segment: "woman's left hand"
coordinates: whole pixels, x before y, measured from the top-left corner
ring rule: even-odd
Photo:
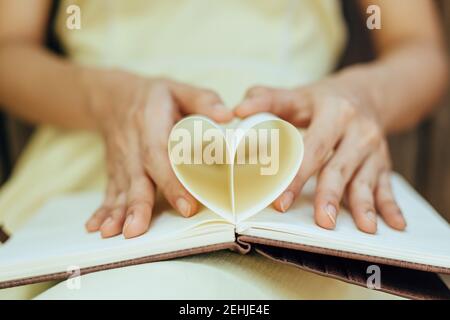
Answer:
[[[309,178],[318,172],[318,179],[314,204],[316,224],[327,229],[334,229],[341,201],[345,200],[359,229],[368,233],[375,233],[377,229],[377,213],[394,229],[403,230],[406,226],[402,213],[394,198],[390,181],[390,161],[387,143],[381,122],[370,98],[342,79],[329,78],[315,84],[291,90],[271,88],[259,86],[249,89],[244,99],[235,109],[235,114],[240,117],[245,117],[258,112],[270,112],[286,120],[299,127],[308,127],[304,137],[305,147],[305,154],[301,169],[286,191],[274,202],[274,207],[281,212],[287,211]]]

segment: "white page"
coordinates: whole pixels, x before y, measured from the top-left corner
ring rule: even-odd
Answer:
[[[102,239],[99,233],[87,233],[84,224],[101,202],[102,194],[98,193],[85,193],[56,199],[51,201],[46,205],[21,229],[4,245],[0,247],[0,281],[66,271],[69,266],[85,267],[114,262],[157,254],[221,243],[231,242],[235,241],[234,226],[210,211],[205,209],[192,218],[186,219],[172,210],[167,209],[160,213],[153,216],[149,232],[139,237],[131,239],[126,239],[121,235],[112,238]]]
[[[374,235],[366,234],[357,229],[350,214],[344,210],[339,213],[335,230],[327,230],[319,227],[314,223],[312,200],[314,188],[313,181],[307,184],[302,196],[287,213],[281,214],[270,208],[264,210],[249,220],[239,224],[236,232],[240,234],[296,243],[368,255],[450,268],[450,228],[447,222],[440,217],[400,176],[394,175],[392,180],[395,195],[407,221],[407,230],[402,232],[394,230],[386,225],[380,217],[378,221],[378,232]]]

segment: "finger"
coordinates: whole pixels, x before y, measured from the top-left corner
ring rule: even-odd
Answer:
[[[119,194],[127,189],[127,179],[120,161],[118,161],[118,154],[113,152],[112,150],[117,150],[115,143],[116,139],[111,139],[111,137],[106,140],[106,161],[108,177],[108,182],[105,197],[101,207],[92,215],[85,225],[88,232],[94,232],[98,231],[103,223],[109,216]]]
[[[378,211],[388,225],[393,228],[401,231],[406,228],[406,222],[400,209],[395,200],[392,190],[389,171],[386,171],[381,174],[376,190],[375,194],[376,204]]]
[[[150,224],[154,202],[155,189],[152,183],[147,176],[143,175],[142,176],[133,178],[130,189],[128,193],[127,202],[128,200],[127,207],[128,207],[125,222],[123,226],[123,234],[125,238],[129,238],[136,237],[145,233],[148,229]]]
[[[100,228],[101,235],[103,238],[107,238],[115,236],[121,233],[123,224],[125,219],[126,209],[127,195],[123,191],[117,198],[113,208],[111,210],[109,215],[106,219],[102,224]]]
[[[116,185],[113,180],[114,179],[109,179],[105,196],[105,198],[101,206],[94,213],[86,223],[85,225],[87,232],[97,232],[104,221],[109,215],[112,207],[117,196]]]
[[[170,204],[181,214],[186,217],[190,217],[196,213],[198,209],[197,201],[191,196],[179,182],[174,173],[171,167],[168,155],[167,144],[168,139],[171,128],[172,115],[165,112],[173,107],[172,102],[169,96],[162,94],[151,94],[148,102],[150,106],[160,106],[160,108],[151,108],[151,112],[145,112],[141,123],[139,127],[141,137],[148,137],[145,139],[141,139],[143,154],[143,166],[147,175],[151,177],[153,181],[161,190]]]
[[[138,236],[146,232],[149,226],[154,202],[154,187],[150,179],[146,174],[142,161],[141,151],[140,148],[141,144],[139,134],[140,125],[143,125],[138,121],[132,121],[132,128],[128,123],[122,134],[126,142],[127,155],[123,157],[122,165],[124,169],[129,182],[125,199],[121,199],[119,207],[112,211],[112,215],[113,221],[110,221],[108,231],[112,234],[116,234],[122,232],[125,238],[130,238]],[[138,117],[142,118],[141,113],[139,113]],[[170,112],[170,109],[165,111]]]
[[[243,118],[256,113],[261,112],[267,112],[272,111],[275,96],[274,90],[270,88],[260,86],[256,86],[249,89],[246,93],[243,101],[234,108],[234,112],[236,116]]]
[[[183,217],[192,217],[198,210],[198,203],[186,190],[177,179],[170,165],[168,157],[166,157],[167,153],[162,151],[159,155],[154,155],[152,161],[146,161],[147,165],[146,166],[147,170],[152,177],[157,187],[161,189],[165,197],[174,209],[175,208]]]
[[[356,225],[361,231],[372,234],[376,233],[377,229],[377,219],[374,201],[374,190],[378,180],[381,166],[380,159],[376,153],[373,153],[364,163],[352,180],[348,188],[348,205]]]
[[[307,131],[304,138],[304,143],[305,147],[304,158],[299,172],[285,192],[274,202],[274,207],[281,212],[285,212],[291,205],[300,192],[307,180],[317,172],[326,162],[332,153],[335,147],[342,137],[347,125],[348,119],[346,114],[340,114],[331,107],[327,112],[321,112],[314,117],[310,127]]]
[[[348,130],[334,154],[321,171],[318,181],[315,199],[315,217],[317,224],[327,229],[334,228],[336,221],[336,216],[346,187],[351,178],[372,150],[378,150],[378,146],[381,140],[381,136],[374,134],[375,130],[369,130],[366,127],[364,133],[360,133],[360,129],[354,126]]]
[[[233,112],[225,106],[222,100],[217,93],[211,90],[199,88],[185,84],[174,82],[170,82],[169,87],[179,106],[182,111],[187,114],[201,114],[209,117],[215,121],[220,122],[227,122],[233,119]]]
[[[308,126],[312,115],[312,102],[306,88],[291,90],[263,87],[259,85],[248,90],[245,97],[241,103],[235,107],[234,112],[236,116],[243,118],[259,112],[271,112],[279,117],[288,121],[297,126],[302,127]]]
[[[103,238],[113,237],[121,233],[126,216],[127,204],[127,191],[131,182],[132,172],[130,168],[138,167],[139,156],[137,134],[134,128],[127,127],[128,122],[125,120],[123,129],[120,134],[109,138],[107,147],[108,157],[111,165],[108,168],[109,174],[114,177],[115,183],[120,189],[120,194],[117,195],[114,203],[109,211],[109,215],[102,224],[100,228],[101,234]]]

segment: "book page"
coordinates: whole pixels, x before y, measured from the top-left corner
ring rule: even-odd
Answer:
[[[344,251],[348,252],[443,267],[450,268],[450,228],[447,222],[440,217],[428,203],[424,200],[398,175],[392,177],[394,193],[407,222],[407,227],[405,231],[397,231],[388,227],[379,216],[378,223],[378,232],[374,235],[366,234],[357,229],[350,214],[345,210],[341,210],[338,216],[335,230],[328,230],[321,228],[315,224],[313,214],[313,202],[314,182],[310,181],[306,186],[302,195],[288,212],[281,214],[273,209],[267,208],[247,221],[241,222],[236,229],[238,234],[258,237]]]
[[[267,113],[260,113],[247,118],[242,121],[236,120],[225,125],[220,125],[205,117],[196,115],[184,118],[174,126],[170,134],[168,146],[169,157],[173,171],[181,183],[194,197],[211,210],[233,223],[243,220],[257,213],[268,205],[282,193],[294,178],[300,167],[303,157],[303,146],[302,137],[298,129],[285,121]]]
[[[65,272],[70,267],[75,266],[81,268],[176,251],[235,241],[234,226],[219,216],[206,209],[189,219],[182,217],[163,202],[159,202],[152,219],[149,231],[140,237],[130,239],[126,239],[121,235],[112,238],[102,239],[99,232],[95,233],[88,233],[85,229],[84,224],[102,201],[102,193],[85,193],[54,199],[46,205],[21,229],[10,238],[5,245],[0,247],[0,282],[10,280],[58,272]]]
[[[231,222],[234,221],[233,211],[232,186],[232,167],[224,160],[231,157],[229,148],[225,140],[225,135],[223,129],[209,119],[203,116],[191,116],[185,118],[176,124],[172,130],[168,143],[169,157],[173,171],[184,187],[198,200],[204,205],[219,215]],[[204,152],[208,152],[208,147],[211,142],[215,146],[220,145],[220,150],[215,150],[214,153],[220,151],[219,159],[218,163],[209,163],[204,160]],[[215,135],[208,136],[208,132]]]
[[[260,117],[266,121],[258,123],[254,118],[251,134],[258,134],[258,138],[247,139],[247,134],[240,140],[239,145],[245,147],[245,159],[244,163],[240,163],[235,158],[234,167],[234,174],[233,181],[235,197],[235,205],[236,223],[249,218],[265,208],[283,192],[292,181],[299,169],[303,156],[303,145],[301,136],[298,132],[298,129],[277,118],[269,118],[263,117],[264,114]],[[264,141],[264,135],[259,136],[261,133],[266,133],[269,137],[266,142],[258,140],[262,137]],[[253,146],[250,141],[255,141],[258,143],[257,148]],[[265,150],[261,150],[263,145],[265,145]],[[253,163],[250,159],[254,158]],[[256,155],[251,153],[259,153]]]

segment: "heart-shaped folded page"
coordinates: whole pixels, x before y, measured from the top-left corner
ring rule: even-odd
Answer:
[[[298,171],[302,162],[304,149],[302,137],[298,129],[287,122],[267,113],[262,113],[247,118],[241,121],[236,121],[226,126],[221,126],[204,116],[194,116],[186,117],[175,125],[170,135],[168,144],[169,158],[174,172],[181,183],[193,196],[209,209],[231,222],[236,223],[252,216],[271,204],[289,185]]]

